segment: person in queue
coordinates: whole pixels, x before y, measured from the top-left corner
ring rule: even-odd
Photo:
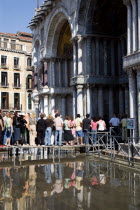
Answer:
[[[46,125],[44,118],[44,114],[42,112],[40,115],[40,118],[37,122],[36,130],[37,132],[37,144],[40,145],[44,145],[44,139],[45,135]]]
[[[13,122],[13,131],[14,133],[13,134],[14,144],[17,145],[19,144],[21,136],[19,135],[21,134],[20,129],[20,124],[19,119],[20,119],[18,115],[18,112],[16,112],[14,113]]]
[[[9,146],[11,145],[11,138],[13,130],[13,127],[12,116],[10,112],[8,112],[7,118],[5,123],[6,133],[6,139],[7,137],[6,141],[6,145]]]
[[[91,129],[90,125],[91,127],[91,122],[90,115],[88,114],[86,114],[86,118],[84,118],[82,122],[83,126],[84,139],[84,143],[87,144],[89,143],[89,137],[87,135],[88,131],[89,133]]]
[[[54,125],[53,117],[50,115],[49,114],[46,120],[45,119],[46,127],[45,134],[44,143],[47,147],[48,144],[48,146],[52,146],[51,141],[52,130]]]
[[[73,146],[73,142],[74,138],[72,134],[71,127],[69,119],[69,116],[67,116],[65,117],[64,126],[64,139],[66,143],[67,147],[69,144],[69,142],[71,146]]]
[[[55,132],[55,146],[59,145],[60,147],[62,144],[62,136],[63,126],[63,122],[62,117],[61,119],[59,112],[58,114],[57,112],[56,117],[54,120]]]
[[[78,146],[80,141],[81,145],[83,145],[83,138],[82,125],[82,119],[80,118],[80,114],[77,114],[77,117],[74,122],[75,123],[76,131],[76,138],[77,144]]]
[[[31,146],[35,146],[36,145],[35,140],[37,135],[36,128],[36,113],[35,112],[31,113],[31,114],[29,118],[29,123],[28,127],[29,131],[29,143]]]

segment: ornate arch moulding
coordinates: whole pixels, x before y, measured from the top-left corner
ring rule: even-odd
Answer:
[[[46,35],[46,40],[45,40],[47,52],[46,51],[46,56],[52,55],[50,56],[55,56],[56,52],[55,54],[53,50],[54,48],[55,43],[56,45],[56,39],[58,42],[58,37],[55,37],[59,35],[57,34],[61,32],[59,30],[62,22],[62,25],[64,21],[68,21],[68,22],[70,26],[71,33],[72,35],[72,26],[71,19],[68,13],[65,8],[61,7],[54,9],[50,17],[49,18],[49,24],[47,28],[48,28]]]

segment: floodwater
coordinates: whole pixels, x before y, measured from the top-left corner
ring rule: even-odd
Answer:
[[[33,165],[32,164],[23,166],[18,165],[3,167],[0,168],[0,210],[73,210],[82,210],[82,209],[86,210],[90,209],[97,210],[140,210],[140,172],[129,169],[106,161],[102,161],[98,159],[94,159],[93,157],[82,157],[78,159],[74,158],[65,162],[57,161],[54,163],[45,164],[41,162]]]

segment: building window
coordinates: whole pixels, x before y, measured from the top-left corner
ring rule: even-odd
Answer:
[[[7,56],[2,55],[1,58],[1,66],[2,68],[6,68],[7,66]]]
[[[14,109],[16,110],[20,110],[20,94],[18,93],[14,93]]]
[[[9,109],[9,93],[6,92],[2,92],[1,95],[1,108],[4,109]]]
[[[11,49],[14,50],[16,49],[16,40],[11,40]]]
[[[5,38],[4,39],[4,48],[8,48],[8,42],[9,40]]]
[[[1,72],[1,86],[8,86],[7,79],[7,72]]]
[[[19,58],[18,57],[14,57],[14,68],[17,69],[19,68]]]
[[[28,97],[28,110],[31,110],[32,109],[32,105],[31,94],[29,94]]]
[[[16,88],[20,88],[20,74],[18,73],[14,73],[14,87]]]
[[[31,64],[32,66],[31,58],[28,58],[27,61],[27,70],[31,70]]]
[[[0,47],[2,47],[1,37],[0,40]]]
[[[26,85],[27,89],[32,89],[32,77],[33,76],[29,75],[28,74],[27,81]]]

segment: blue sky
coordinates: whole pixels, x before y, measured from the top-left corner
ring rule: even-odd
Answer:
[[[0,32],[8,33],[16,33],[17,31],[30,32],[31,32],[29,28],[27,28],[28,24],[35,13],[35,9],[37,4],[37,0],[0,0]],[[40,4],[42,4],[44,0],[40,0]]]

